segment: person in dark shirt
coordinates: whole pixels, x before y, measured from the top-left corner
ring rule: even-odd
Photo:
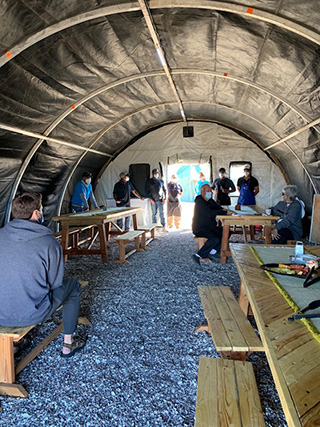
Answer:
[[[163,206],[166,201],[166,191],[163,180],[160,177],[160,173],[158,169],[152,169],[152,178],[148,179],[146,183],[146,193],[150,199],[152,214],[152,222],[157,224],[157,212],[159,211],[160,218],[162,227],[162,231],[167,232]]]
[[[200,189],[200,195],[197,196],[195,200],[194,213],[192,224],[192,228],[193,234],[197,237],[204,237],[208,239],[206,242],[198,252],[192,256],[193,259],[199,266],[201,258],[210,258],[212,261],[220,259],[220,254],[222,234],[222,227],[217,226],[216,217],[218,215],[225,215],[229,212],[225,209],[224,209],[212,199],[212,190],[209,184],[204,184]]]
[[[233,181],[226,176],[226,172],[225,168],[220,168],[219,171],[219,178],[216,178],[213,183],[211,187],[213,189],[213,193],[217,195],[217,203],[221,205],[227,206],[231,205],[231,201],[229,195],[231,193],[236,191],[235,185],[234,185]]]
[[[116,202],[117,207],[130,207],[130,198],[131,192],[137,197],[143,200],[143,199],[134,188],[132,184],[129,181],[129,177],[122,171],[119,176],[120,180],[115,184],[113,192],[113,196]],[[130,216],[125,217],[125,231],[129,231],[130,225]],[[117,220],[117,224],[121,229],[123,226],[123,218]]]
[[[12,212],[13,220],[0,229],[0,243],[3,249],[0,261],[1,280],[0,285],[0,324],[4,326],[15,327],[32,325],[46,321],[62,304],[62,316],[64,340],[61,356],[69,358],[85,346],[85,341],[81,338],[73,335],[76,329],[81,296],[81,286],[75,278],[64,278],[64,269],[62,247],[53,236],[53,232],[42,224],[43,213],[42,198],[41,194],[25,192],[15,198],[12,203]]]
[[[259,185],[258,181],[255,177],[251,175],[251,167],[248,163],[244,167],[244,176],[239,178],[237,182],[237,189],[239,192],[238,205],[256,205],[255,197],[259,192]]]
[[[181,217],[181,206],[180,197],[183,192],[182,186],[177,182],[177,175],[172,175],[171,181],[167,184],[168,192],[167,215],[168,228],[173,228],[173,220],[177,229],[178,229],[180,225]]]

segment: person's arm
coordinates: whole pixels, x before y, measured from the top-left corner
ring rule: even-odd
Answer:
[[[150,199],[150,203],[152,204],[156,204],[155,203],[152,197],[151,188],[150,180],[147,180],[145,190],[146,188],[146,193],[148,198]]]
[[[235,186],[232,180],[229,180],[229,185],[228,194],[235,192],[236,190]]]
[[[162,186],[164,197],[164,201],[167,197],[167,191],[165,187],[163,180],[162,182]]]
[[[256,186],[255,188],[254,186],[254,190],[253,193],[255,197],[259,192],[259,186]]]
[[[91,192],[90,197],[89,195],[90,200],[93,205],[95,209],[99,209],[99,207],[94,196],[93,192]]]
[[[142,200],[144,200],[138,193],[136,190],[132,190],[132,193],[137,197]]]
[[[89,208],[89,206],[86,198],[84,193],[80,193],[79,195],[81,199],[84,204],[85,211],[86,210],[90,209]]]
[[[289,206],[287,214],[278,220],[275,226],[276,229],[279,230],[285,228],[289,228],[290,230],[291,225],[298,222],[299,221],[301,221],[301,207],[299,203],[294,202]]]

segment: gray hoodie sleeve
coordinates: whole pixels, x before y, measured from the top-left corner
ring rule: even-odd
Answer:
[[[299,202],[293,202],[289,207],[287,213],[280,218],[277,222],[275,226],[276,229],[279,230],[285,228],[292,229],[292,226],[298,223],[301,223],[301,206]]]

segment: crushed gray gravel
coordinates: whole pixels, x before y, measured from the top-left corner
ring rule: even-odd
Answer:
[[[198,285],[228,285],[237,297],[240,282],[235,265],[230,259],[225,266],[209,261],[200,268],[190,259],[196,248],[190,230],[158,234],[160,239],[149,244],[151,250],[133,254],[129,259],[130,265],[108,263],[102,264],[99,256],[70,257],[66,265],[66,275],[90,282],[83,290],[80,315],[87,316],[93,324],[92,328],[80,326],[79,333],[88,337],[86,348],[70,359],[59,358],[62,341],[62,334],[57,338],[32,362],[17,376],[17,382],[22,383],[31,395],[26,400],[0,396],[0,426],[97,426],[136,427],[194,426],[199,356],[218,357],[211,337],[204,333],[194,334],[194,328],[204,321],[204,316],[197,290]],[[247,359],[253,363],[267,426],[287,426],[265,355],[255,353]],[[29,335],[30,345],[23,350],[22,354],[52,330],[59,321],[62,313],[58,313],[49,321],[33,329]],[[110,242],[111,261],[117,258],[117,243]]]

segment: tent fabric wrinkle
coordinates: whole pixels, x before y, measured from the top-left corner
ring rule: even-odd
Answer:
[[[67,210],[73,186],[87,166],[95,177],[114,174],[114,166],[130,152],[136,160],[142,153],[134,151],[144,139],[157,140],[159,134],[168,141],[159,141],[163,154],[150,148],[150,143],[144,146],[151,165],[155,160],[155,153],[165,161],[164,152],[170,160],[178,156],[180,162],[194,162],[200,152],[207,158],[220,159],[223,146],[220,135],[216,141],[208,141],[207,136],[214,132],[232,138],[232,148],[226,140],[225,147],[242,158],[252,151],[263,164],[269,165],[273,182],[281,176],[284,183],[288,178],[305,194],[306,207],[310,210],[314,192],[319,192],[319,125],[314,126],[263,153],[263,149],[304,127],[319,117],[319,12],[316,0],[253,0],[248,11],[248,4],[242,0],[231,2],[149,2],[150,16],[158,36],[176,89],[188,121],[197,124],[198,136],[182,143],[179,132],[184,124],[177,99],[165,74],[139,3],[77,0],[44,2],[40,0],[8,0],[2,4],[0,35],[0,194],[0,226],[10,219],[10,201],[18,191],[25,189],[43,192],[46,205],[46,217],[49,222],[52,216]],[[100,155],[25,135],[22,131],[33,131],[114,156],[111,161]],[[5,131],[1,126],[19,127],[20,133]]]

